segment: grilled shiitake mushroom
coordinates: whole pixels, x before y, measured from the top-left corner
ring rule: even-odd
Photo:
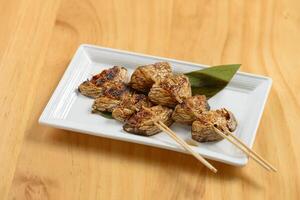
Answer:
[[[151,101],[157,104],[166,106],[171,107],[175,107],[178,103],[182,103],[186,98],[191,97],[191,86],[188,78],[184,75],[171,75],[163,79],[158,80],[152,87],[148,95]]]
[[[123,67],[115,66],[111,68],[104,70],[100,73],[92,77],[91,80],[84,81],[78,88],[78,91],[83,95],[88,96],[86,97],[96,98],[102,95],[103,91],[103,88],[107,82],[116,82],[120,81],[125,82],[127,79],[127,69]]]
[[[149,92],[150,89],[154,83],[160,79],[164,78],[172,73],[171,66],[166,62],[159,62],[157,63],[148,65],[140,66],[134,71],[131,77],[130,83],[129,83],[132,88],[138,91],[145,92]]]
[[[151,107],[152,105],[152,104],[147,96],[143,94],[133,94],[133,95],[128,97],[128,98],[123,99],[121,103],[112,111],[112,115],[115,119],[120,121],[123,122],[127,121],[134,113],[138,111],[143,107]]]
[[[99,97],[102,93],[102,87],[99,87],[92,83],[92,82],[88,80],[86,81],[85,81],[79,85],[78,90],[81,94],[88,97],[95,98]]]
[[[94,103],[92,107],[93,108],[92,112],[98,112],[96,111],[107,112],[112,112],[114,108],[115,108],[120,104],[123,99],[129,98],[132,94],[132,92],[124,82],[117,81],[119,82],[107,82],[104,88],[104,90],[101,96],[95,99]]]
[[[233,114],[229,111],[224,108],[221,109],[213,111],[206,111],[201,114],[197,120],[193,122],[192,127],[192,138],[197,141],[202,142],[207,142],[218,141],[223,139],[217,132],[216,134],[215,128],[216,128],[226,134],[226,130],[227,131],[233,132],[236,128],[237,126],[237,122]]]
[[[192,138],[197,141],[204,142],[217,141],[223,139],[216,131],[216,128],[226,134],[235,130],[237,126],[237,122],[233,114],[229,111],[223,108],[215,111],[209,111],[209,106],[205,96],[201,95],[191,96],[191,87],[188,78],[184,75],[173,75],[169,64],[165,62],[161,62],[150,65],[141,66],[134,72],[131,78],[130,85],[135,89],[144,92],[149,92],[149,98],[143,94],[137,94],[125,83],[127,71],[125,68],[116,66],[112,68],[105,70],[79,85],[78,91],[82,94],[89,97],[96,98],[92,107],[94,112],[111,112],[114,118],[125,123],[123,129],[128,132],[146,136],[150,136],[162,131],[154,123],[160,121],[169,127],[174,120],[179,123],[192,124]],[[168,106],[172,108],[176,106],[174,113]],[[151,107],[153,103],[159,105]]]
[[[114,67],[104,70],[100,73],[92,77],[91,82],[97,86],[101,86],[105,83],[109,81],[120,82],[126,82],[127,80],[127,69],[123,67],[118,66],[114,66]]]
[[[172,109],[159,105],[158,106],[154,106],[150,108],[146,108],[144,107],[138,112],[131,116],[128,121],[124,124],[123,129],[127,132],[137,134],[139,135],[150,136],[160,132],[162,131],[153,123],[160,121],[163,122],[166,126],[170,126],[173,122],[172,118],[171,117],[172,113]]]
[[[172,115],[172,119],[176,122],[180,123],[187,124],[191,125],[203,111],[208,111],[210,108],[205,95],[194,95],[196,96],[189,97],[186,99],[181,103],[176,106]]]

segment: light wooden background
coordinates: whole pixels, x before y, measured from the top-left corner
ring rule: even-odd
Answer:
[[[284,0],[215,1],[165,0],[146,1],[134,0],[118,1],[96,0],[13,0],[7,1],[1,0],[0,7],[0,199],[175,199],[300,199],[300,175],[300,105],[300,4],[298,0]],[[41,126],[36,122],[56,86],[76,49],[82,43],[87,43],[208,64],[242,63],[242,71],[266,75],[273,78],[273,85],[258,132],[254,149],[261,154],[278,168],[278,173],[268,173],[251,160],[245,168],[237,168],[214,162],[219,171],[215,176],[190,156],[165,150],[74,133]]]

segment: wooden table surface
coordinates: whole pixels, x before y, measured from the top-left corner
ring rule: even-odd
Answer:
[[[0,199],[242,199],[299,199],[300,174],[300,104],[300,4],[298,0],[236,1],[191,1],[169,0],[142,1],[134,0],[119,1],[91,0],[86,1],[78,0],[13,0],[7,1],[1,0],[0,7],[0,125],[1,129],[0,142]],[[87,43],[156,55],[212,65],[231,63],[242,63],[241,71],[265,75],[272,77],[273,85],[258,131],[254,149],[278,168],[278,173],[268,173],[252,160],[242,169],[215,162],[211,162],[220,170],[217,174],[213,174],[200,164],[192,156],[145,146],[64,131],[39,125],[37,120],[64,72],[77,47],[83,43]]]

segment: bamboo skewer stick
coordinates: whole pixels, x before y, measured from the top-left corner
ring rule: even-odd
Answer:
[[[237,147],[247,155],[255,160],[255,161],[266,169],[270,171],[271,170],[275,172],[277,172],[277,169],[269,163],[259,155],[253,150],[250,148],[237,137],[232,133],[229,131],[224,131],[227,133],[225,134],[219,130],[215,126],[214,128],[219,135],[226,139]],[[193,109],[191,109],[193,114],[198,118],[200,118],[200,116],[197,112],[193,112]],[[228,137],[226,134],[227,134],[232,137]]]
[[[254,156],[245,149],[246,148],[242,146],[230,137],[223,133],[223,132],[216,128],[214,128],[217,133],[222,137],[226,139],[237,147],[247,155],[253,159],[259,164],[267,170],[270,171],[271,169],[270,167],[266,165],[266,164],[256,157]]]
[[[156,122],[156,120],[154,123],[158,128],[166,133],[179,144],[186,150],[203,164],[207,167],[212,171],[215,173],[217,172],[217,169],[214,167],[199,154],[193,151],[189,145],[186,142],[176,135],[176,133],[174,132],[167,126],[162,122],[160,121]],[[153,112],[148,108],[143,106],[144,109],[150,111],[148,112]]]
[[[232,138],[231,138],[229,137],[225,134],[215,127],[214,128],[219,135],[228,140],[233,144],[247,155],[252,158],[261,165],[268,170],[272,170],[275,172],[278,170],[274,167],[259,155],[254,151],[251,149],[238,138],[233,134],[229,131],[226,131],[226,133],[232,137]],[[199,117],[199,115],[195,113],[193,114],[198,117]],[[233,138],[235,140],[233,140],[231,139]]]
[[[199,154],[193,151],[193,150],[186,142],[176,135],[176,133],[174,132],[162,122],[160,121],[156,122],[153,123],[159,128],[166,133],[179,144],[186,150],[191,154],[203,164],[207,167],[213,172],[216,173],[217,171],[218,170],[214,167],[206,160]]]
[[[236,140],[236,141],[251,153],[257,157],[259,159],[266,165],[270,168],[275,172],[277,172],[277,169],[269,163],[254,151],[251,149],[245,144],[237,137],[235,135],[228,131],[226,131],[226,133]]]

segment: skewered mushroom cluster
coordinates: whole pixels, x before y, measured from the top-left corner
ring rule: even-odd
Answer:
[[[172,74],[171,66],[166,62],[160,62],[151,65],[139,66],[133,73],[129,83],[126,82],[127,78],[127,70],[123,67],[116,66],[106,70],[92,77],[92,79],[84,82],[78,88],[79,92],[84,95],[95,99],[93,106],[93,112],[112,112],[112,116],[116,119],[125,123],[123,129],[128,132],[141,135],[148,136],[153,135],[162,131],[154,124],[159,121],[169,126],[174,122],[185,124],[192,125],[192,138],[200,142],[217,141],[223,139],[215,131],[216,128],[225,134],[229,131],[232,132],[236,129],[237,123],[232,113],[224,108],[217,110],[211,110],[206,98],[204,95],[200,95],[192,96],[191,87],[188,78],[182,74]]]
[[[125,82],[127,77],[127,69],[123,67],[115,66],[114,67],[109,69],[105,70],[98,74],[93,76],[90,80],[85,81],[78,86],[78,91],[83,95],[88,96],[86,97],[96,98],[100,96],[102,96],[104,91],[109,88],[116,82]]]
[[[149,91],[154,83],[172,74],[171,66],[166,62],[160,62],[152,64],[141,66],[137,67],[137,68],[133,73],[131,77],[130,84],[132,88],[138,91],[143,92],[149,92]]]

